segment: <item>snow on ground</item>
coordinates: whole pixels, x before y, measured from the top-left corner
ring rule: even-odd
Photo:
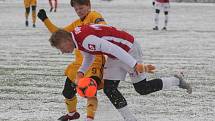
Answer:
[[[185,73],[186,79],[193,85],[193,95],[187,95],[184,90],[176,88],[169,90],[161,91],[144,96],[139,96],[134,90],[128,79],[124,82],[120,82],[120,89],[126,97],[129,107],[135,115],[141,121],[214,121],[215,117],[215,105],[214,101],[215,97],[215,78],[214,74],[215,66],[215,54],[214,50],[215,44],[215,18],[214,14],[215,8],[215,4],[173,3],[171,5],[170,19],[168,31],[152,31],[153,23],[153,10],[150,0],[115,0],[111,2],[106,2],[98,0],[92,0],[92,7],[102,13],[108,23],[114,26],[119,27],[133,34],[140,43],[144,50],[144,62],[157,65],[158,70],[157,74],[148,74],[149,78],[169,76],[181,71]],[[73,55],[62,55],[56,50],[50,46],[47,40],[50,34],[38,19],[36,28],[28,27],[24,27],[24,8],[21,0],[7,0],[4,2],[0,0],[0,96],[0,121],[54,121],[66,112],[63,96],[61,94],[64,82],[63,70],[73,59]],[[99,106],[95,121],[122,121],[121,117],[105,96],[101,90],[98,95],[99,101]],[[47,13],[51,20],[59,26],[63,26],[67,25],[77,18],[77,17],[70,5],[65,0],[59,5],[58,13]],[[87,101],[79,97],[78,111],[82,114],[79,121],[83,121],[86,115],[85,106]],[[38,9],[41,8],[49,9],[47,3],[43,1],[39,1]],[[163,19],[163,13],[159,16]],[[161,27],[163,22],[161,18]]]

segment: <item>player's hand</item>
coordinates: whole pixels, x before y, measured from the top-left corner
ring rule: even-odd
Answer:
[[[76,79],[76,83],[75,81],[76,85],[80,79],[84,77],[84,73],[82,72],[77,72]]]
[[[48,18],[46,14],[46,11],[44,9],[40,9],[37,15],[39,19],[43,21]]]
[[[136,71],[139,73],[147,72],[148,73],[154,73],[156,68],[156,67],[150,64],[146,65],[142,64],[139,64],[137,63],[134,68],[135,68],[135,72]]]
[[[150,64],[149,65],[145,65],[145,72],[150,73],[154,73],[156,68],[156,67]]]

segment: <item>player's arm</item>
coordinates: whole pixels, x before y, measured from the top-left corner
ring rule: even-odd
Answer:
[[[116,45],[104,39],[98,37],[94,35],[90,35],[87,37],[86,38],[83,43],[84,48],[90,51],[101,51],[101,52],[109,54],[114,56],[128,65],[132,68],[134,67],[137,62],[133,57],[124,50]],[[89,45],[92,45],[96,48],[89,48]]]
[[[134,58],[127,52],[123,49],[116,45],[108,41],[93,35],[89,35],[91,36],[86,37],[85,41],[83,43],[83,47],[88,50],[90,51],[94,50],[92,51],[100,51],[104,53],[109,54],[114,56],[123,62],[128,65],[132,68],[133,68],[138,72],[143,73],[141,72],[146,72],[153,73],[153,72],[155,69],[156,68],[152,65],[146,65],[137,63],[137,60]],[[89,49],[89,44],[94,45],[94,48],[90,48]]]
[[[44,9],[40,9],[37,16],[41,19],[50,32],[52,33],[58,30],[59,28],[53,24],[49,18],[47,17],[46,12]],[[63,28],[65,30],[69,32],[72,32],[70,31],[74,30],[75,26],[74,27],[73,23]]]
[[[53,24],[48,17],[47,18],[46,11],[44,9],[40,9],[37,15],[39,19],[43,22],[50,32],[52,33],[58,30],[58,27]]]
[[[95,55],[90,54],[86,52],[81,51],[81,53],[83,56],[83,60],[82,64],[79,69],[78,71],[84,73],[88,70],[89,67],[93,62],[95,58]]]
[[[88,70],[89,67],[93,62],[95,58],[95,56],[85,52],[81,51],[81,52],[83,56],[83,61],[77,73],[76,77],[76,81],[77,81],[84,77],[84,73]]]

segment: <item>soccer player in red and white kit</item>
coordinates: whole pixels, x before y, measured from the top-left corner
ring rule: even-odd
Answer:
[[[51,13],[54,7],[54,12],[58,11],[57,10],[57,6],[58,2],[57,0],[49,0],[50,10]]]
[[[167,30],[168,19],[168,15],[169,11],[168,13],[170,7],[169,0],[155,0],[153,1],[154,5],[153,3],[155,10],[155,19],[154,17],[155,27],[154,26],[153,30],[159,30],[158,23],[159,25],[159,14],[162,9],[164,12],[165,17],[164,24],[164,28],[163,26],[162,30]]]
[[[146,73],[153,73],[155,70],[155,66],[148,64],[143,64],[142,58],[143,56],[142,50],[139,44],[135,40],[133,36],[126,32],[122,31],[110,26],[104,25],[93,24],[91,25],[86,25],[78,27],[72,32],[70,33],[63,30],[59,30],[53,33],[49,40],[51,45],[57,48],[63,53],[69,53],[73,52],[74,48],[79,49],[83,54],[84,58],[81,66],[77,74],[77,81],[84,76],[84,74],[88,68],[92,63],[96,54],[103,54],[108,56],[105,64],[103,77],[104,81],[104,92],[111,102],[120,113],[126,121],[137,121],[133,115],[128,109],[126,100],[121,93],[117,89],[120,81],[125,79],[127,73],[129,74],[136,92],[142,95],[144,95],[174,86],[177,86],[181,88],[186,89],[188,93],[192,93],[192,89],[188,83],[184,81],[182,75],[176,75],[172,77],[149,80],[146,79]]]

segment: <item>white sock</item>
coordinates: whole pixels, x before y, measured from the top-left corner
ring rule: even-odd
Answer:
[[[164,25],[165,24],[164,26],[167,27],[168,21],[168,15],[165,15]]]
[[[174,86],[179,86],[179,84],[180,80],[178,78],[174,77],[168,77],[164,78],[161,78],[161,79],[163,83],[163,89],[168,89]]]
[[[123,117],[125,121],[137,121],[137,120],[134,116],[130,111],[126,105],[125,107],[118,109],[118,110]]]
[[[155,19],[154,17],[155,26],[158,26],[159,22],[159,13],[155,13]]]

